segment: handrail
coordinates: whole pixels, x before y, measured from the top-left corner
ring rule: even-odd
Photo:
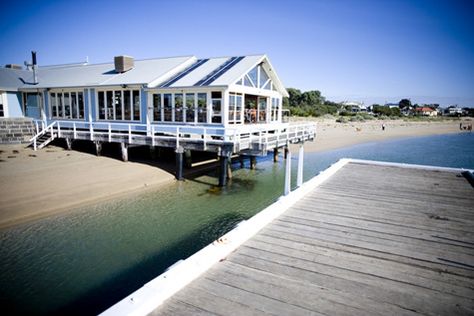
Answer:
[[[54,137],[53,132],[54,134],[54,125],[55,125],[58,123],[55,121],[49,125],[40,132],[30,139],[29,142],[33,142],[34,150],[37,150],[37,139],[42,136],[48,132],[48,130],[51,130],[51,137]],[[58,126],[58,131],[59,129],[59,124]]]
[[[263,149],[267,147],[270,141],[272,144],[270,148],[281,141],[293,141],[296,139],[302,140],[314,137],[316,133],[316,123],[310,123],[284,124],[246,125],[233,127],[180,125],[163,125],[151,124],[151,141],[154,146],[157,138],[164,139],[174,140],[177,148],[179,147],[181,142],[186,139],[185,135],[195,135],[193,139],[202,142],[205,151],[209,144],[231,143],[235,146],[244,144],[244,149],[252,143]],[[54,127],[56,124],[57,134],[59,136],[66,131],[72,131],[74,139],[84,133],[89,133],[90,140],[94,140],[94,135],[104,135],[109,142],[113,141],[113,136],[122,136],[127,135],[130,144],[136,139],[150,137],[150,125],[138,123],[91,122],[83,121],[54,121],[29,141],[33,141],[36,149],[36,140],[50,130],[53,136]],[[276,140],[271,136],[277,136]],[[157,132],[162,135],[156,136]]]

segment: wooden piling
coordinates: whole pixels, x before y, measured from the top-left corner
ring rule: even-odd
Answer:
[[[218,158],[220,158],[220,165],[219,180],[219,184],[218,182],[219,187],[223,187],[227,184],[227,180],[228,174],[227,176],[228,168],[228,161],[229,159],[227,155],[222,155]]]
[[[67,149],[67,150],[71,151],[69,150],[72,150],[72,139],[70,138],[65,138]]]
[[[98,141],[94,141],[94,142],[96,149],[96,154],[97,156],[101,156],[102,146],[102,142]]]
[[[191,150],[185,150],[184,153],[184,163],[186,167],[187,168],[191,168],[192,164],[192,157]]]
[[[276,162],[274,163],[278,162],[279,149],[278,148],[274,148],[273,153],[273,162]]]
[[[232,167],[231,159],[228,159],[227,168],[227,179],[232,179],[232,172],[231,165]]]
[[[254,156],[250,156],[250,169],[254,170],[255,168],[256,170],[256,163],[257,165],[256,157]]]
[[[157,151],[155,146],[149,146],[149,150],[151,159],[156,160],[157,158]]]
[[[289,194],[291,191],[291,153],[288,149],[288,147],[285,147],[285,152],[287,152],[286,157],[285,179],[284,188],[284,194],[285,196]]]
[[[183,171],[183,158],[184,150],[182,147],[178,147],[175,152],[176,154],[176,176],[175,174],[176,180],[180,181],[184,180]]]
[[[119,143],[121,144],[121,150],[122,160],[125,162],[129,161],[128,160],[128,144],[124,142]]]

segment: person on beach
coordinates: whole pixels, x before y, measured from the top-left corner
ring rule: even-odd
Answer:
[[[382,123],[382,131],[386,130],[385,129],[385,125],[386,124]]]
[[[462,127],[462,121],[459,126],[460,130],[464,129]]]

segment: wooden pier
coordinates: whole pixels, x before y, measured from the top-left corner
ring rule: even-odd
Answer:
[[[281,206],[273,206],[244,223],[216,242],[180,264],[108,310],[104,314],[190,315],[252,315],[261,314],[284,315],[474,315],[474,187],[468,182],[469,171],[463,175],[464,170],[350,160],[345,160],[332,167],[331,171],[310,181],[278,202]],[[220,248],[226,249],[207,263],[202,260]],[[180,288],[169,288],[180,282]],[[182,276],[187,270],[188,278]]]

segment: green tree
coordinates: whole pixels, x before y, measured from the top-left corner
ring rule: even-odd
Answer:
[[[407,107],[411,107],[412,105],[410,100],[408,99],[403,99],[399,101],[399,108],[402,109]]]

